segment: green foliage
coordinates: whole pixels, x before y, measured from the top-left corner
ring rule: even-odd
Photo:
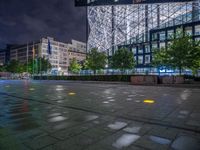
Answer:
[[[33,73],[38,74],[43,72],[47,72],[52,67],[48,59],[43,58],[39,57],[40,58],[31,59],[28,61],[28,65],[27,67],[27,62],[25,65],[27,68],[28,66],[28,71],[31,75]]]
[[[179,74],[181,75],[182,70],[187,68],[188,69],[192,69],[194,70],[198,68],[199,70],[200,52],[199,43],[196,42],[191,39],[193,38],[189,36],[184,34],[183,31],[178,31],[173,37],[171,40],[172,41],[168,44],[166,49],[164,48],[159,49],[161,50],[154,50],[153,49],[154,53],[153,65],[159,68],[162,66],[164,66],[170,68],[175,68],[179,69]]]
[[[165,48],[160,48],[162,49],[153,49],[153,58],[152,65],[155,66],[160,69],[164,69],[162,68],[164,67],[168,68],[169,63],[168,65],[168,58],[167,53]]]
[[[71,71],[73,73],[77,73],[81,70],[82,66],[77,62],[76,58],[73,58],[71,62],[70,61],[69,71]]]
[[[6,71],[13,73],[18,73],[29,72],[31,75],[33,72],[39,74],[37,73],[45,72],[52,67],[51,66],[51,65],[47,59],[43,58],[36,58],[36,60],[35,58],[33,62],[33,59],[29,59],[28,64],[27,63],[23,64],[16,60],[13,60],[7,64],[7,65],[3,67],[5,68],[1,68],[1,70]]]
[[[24,72],[24,65],[20,63],[20,62],[16,60],[12,60],[6,67],[6,69],[8,72],[15,73],[20,73]]]
[[[111,58],[111,67],[115,69],[119,69],[124,71],[126,69],[133,69],[135,65],[133,54],[132,52],[128,51],[128,49],[124,48],[120,48],[122,49],[117,50],[113,56]]]
[[[96,70],[103,69],[104,69],[107,62],[107,57],[105,53],[99,52],[98,52],[96,48],[95,48],[91,49],[91,50],[86,59],[85,64],[84,63],[85,68],[93,70],[96,75]]]
[[[2,65],[1,67],[0,65],[0,72],[6,72],[6,65]]]

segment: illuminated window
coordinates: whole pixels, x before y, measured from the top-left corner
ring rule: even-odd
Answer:
[[[196,25],[198,26],[195,26],[195,35],[200,35],[200,25]]]
[[[138,56],[138,64],[143,64],[143,56]]]
[[[157,40],[157,33],[153,33],[152,36],[152,40]]]
[[[143,52],[143,46],[139,46],[138,49],[138,53],[142,54]]]
[[[149,45],[145,45],[145,53],[149,53],[150,51]]]
[[[161,41],[165,40],[165,32],[160,32],[160,41]]]
[[[149,64],[150,62],[150,55],[146,55],[145,58],[145,64]]]
[[[136,47],[133,47],[132,50],[133,54],[136,54]]]
[[[171,39],[173,37],[174,31],[173,30],[169,30],[167,33],[167,39]]]
[[[152,44],[152,50],[155,49],[159,48],[158,47],[157,43],[153,43],[155,44]]]
[[[189,27],[185,28],[185,33],[188,35],[192,35],[192,27]]]
[[[163,42],[161,43],[160,44],[160,48],[165,48],[165,43]]]

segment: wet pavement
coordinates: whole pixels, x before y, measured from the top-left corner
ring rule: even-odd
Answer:
[[[33,150],[37,149],[48,150],[116,150],[120,149],[125,150],[181,150],[200,150],[200,88],[182,88],[168,87],[146,86],[138,86],[115,84],[104,84],[52,81],[12,81],[0,80],[0,150]]]

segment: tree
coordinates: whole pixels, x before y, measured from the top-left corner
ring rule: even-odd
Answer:
[[[106,54],[102,52],[98,52],[97,49],[98,48],[93,48],[88,55],[85,62],[85,68],[90,69],[94,71],[94,74],[96,74],[96,70],[103,69],[104,69],[106,64],[107,64],[107,58]]]
[[[24,65],[20,63],[20,62],[16,60],[13,60],[9,62],[6,68],[7,71],[13,73],[20,73],[24,72]]]
[[[73,73],[77,73],[81,70],[82,66],[77,62],[76,58],[73,58],[71,62],[70,61],[69,71],[71,71]]]
[[[158,49],[153,49],[153,58],[152,65],[158,68],[158,70],[164,69],[169,67],[168,60],[169,55],[168,57],[167,54],[167,53],[165,48],[162,48]]]
[[[200,54],[199,43],[195,42],[192,38],[192,37],[186,34],[181,30],[175,34],[171,40],[171,41],[167,46],[167,48],[163,48],[159,50],[158,51],[154,50],[154,58],[153,62],[154,66],[160,67],[163,66],[171,68],[177,68],[179,71],[180,76],[181,74],[183,69],[188,68],[188,69],[197,68],[200,57]]]
[[[41,58],[40,56],[37,61],[38,65],[37,67],[39,71],[37,71],[41,73],[42,72],[46,72],[52,68],[52,66],[48,59],[46,59],[43,57]]]
[[[5,72],[6,70],[6,65],[2,65],[1,67],[0,65],[0,72]]]
[[[190,56],[190,64],[192,65],[187,67],[190,68],[192,71],[193,75],[197,75],[198,74],[198,70],[200,70],[200,47],[196,47],[196,51]]]
[[[26,62],[24,65],[27,71],[31,74],[35,73],[37,74],[41,73],[42,75],[42,72],[47,72],[52,67],[48,59],[46,59],[43,57],[44,58],[39,57],[39,58],[34,59],[34,62],[33,59],[29,59],[28,64],[28,66]]]
[[[119,69],[123,71],[126,69],[133,69],[135,65],[133,54],[132,52],[125,48],[121,48],[120,50],[119,48],[111,58],[111,67],[115,69]]]

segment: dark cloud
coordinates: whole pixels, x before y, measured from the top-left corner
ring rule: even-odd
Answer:
[[[4,45],[8,43],[26,43],[27,41],[31,41],[36,40],[42,37],[50,36],[55,38],[58,40],[65,42],[70,42],[71,39],[75,39],[85,41],[86,35],[86,12],[85,8],[74,7],[74,0],[15,0],[0,0],[0,46]]]

